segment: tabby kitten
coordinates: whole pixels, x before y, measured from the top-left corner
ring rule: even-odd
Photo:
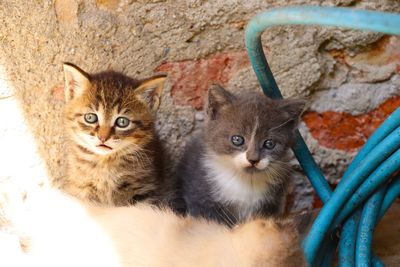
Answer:
[[[136,80],[117,72],[108,71],[90,75],[78,67],[70,63],[64,63],[66,111],[65,117],[68,139],[67,147],[68,151],[68,174],[62,189],[80,199],[107,205],[124,205],[141,200],[153,202],[158,198],[160,186],[162,182],[162,167],[159,141],[155,131],[155,121],[154,114],[160,104],[160,96],[166,77],[161,75],[153,77],[142,81]]]
[[[279,214],[283,212],[290,169],[285,158],[294,138],[294,132],[305,104],[303,100],[273,100],[260,93],[242,93],[235,95],[219,86],[215,86],[209,90],[207,104],[205,108],[206,114],[205,124],[202,132],[194,138],[187,147],[177,171],[182,196],[189,214],[215,220],[231,226],[259,214],[267,216]]]

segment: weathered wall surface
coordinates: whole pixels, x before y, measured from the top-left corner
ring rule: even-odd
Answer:
[[[46,160],[50,176],[56,179],[62,177],[65,171],[62,118],[63,98],[62,61],[74,62],[90,73],[110,68],[138,78],[143,78],[157,72],[167,72],[170,80],[165,91],[158,124],[162,138],[169,149],[171,162],[176,161],[186,140],[196,128],[200,128],[203,118],[201,111],[203,97],[210,83],[217,82],[232,90],[259,90],[244,49],[244,28],[248,20],[258,12],[278,6],[297,5],[351,6],[358,8],[400,12],[400,1],[334,0],[323,1],[303,0],[261,1],[257,0],[229,1],[162,1],[102,0],[92,1],[74,0],[37,1],[7,0],[0,2],[0,64],[5,69],[0,79],[5,79],[14,89],[14,95],[20,102],[27,121],[35,136],[40,154]],[[310,97],[310,109],[304,114],[301,130],[318,163],[322,167],[330,182],[335,183],[351,159],[372,132],[390,112],[400,105],[400,38],[340,29],[296,26],[292,27],[277,27],[267,30],[263,36],[263,43],[273,72],[285,96],[301,95]],[[312,191],[300,175],[296,180],[294,199],[297,208],[305,207],[314,201]]]

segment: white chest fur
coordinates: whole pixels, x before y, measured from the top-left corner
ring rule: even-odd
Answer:
[[[267,197],[266,192],[268,188],[268,182],[269,176],[265,173],[259,172],[261,173],[248,174],[238,170],[230,156],[221,156],[213,154],[204,158],[203,163],[208,172],[207,178],[212,186],[212,195],[215,201],[237,207],[237,211],[240,219],[246,218],[250,216],[263,204]]]

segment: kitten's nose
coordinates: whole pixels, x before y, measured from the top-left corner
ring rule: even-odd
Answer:
[[[248,159],[249,163],[254,166],[260,161],[258,160],[252,160]]]
[[[98,139],[103,143],[105,143],[107,141],[108,137],[104,136],[98,136]]]
[[[100,127],[100,128],[97,134],[98,139],[103,143],[105,143],[110,137],[110,129],[106,127]]]

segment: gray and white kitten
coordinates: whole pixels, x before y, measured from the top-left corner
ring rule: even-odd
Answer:
[[[231,226],[255,216],[267,216],[280,214],[283,212],[290,171],[287,161],[285,157],[294,140],[294,133],[305,104],[304,100],[297,99],[273,100],[260,93],[252,92],[233,94],[218,86],[213,86],[209,91],[205,108],[206,116],[205,124],[202,132],[193,139],[187,146],[177,171],[177,175],[180,182],[180,193],[186,206],[186,210],[190,215],[203,217],[221,222]]]

